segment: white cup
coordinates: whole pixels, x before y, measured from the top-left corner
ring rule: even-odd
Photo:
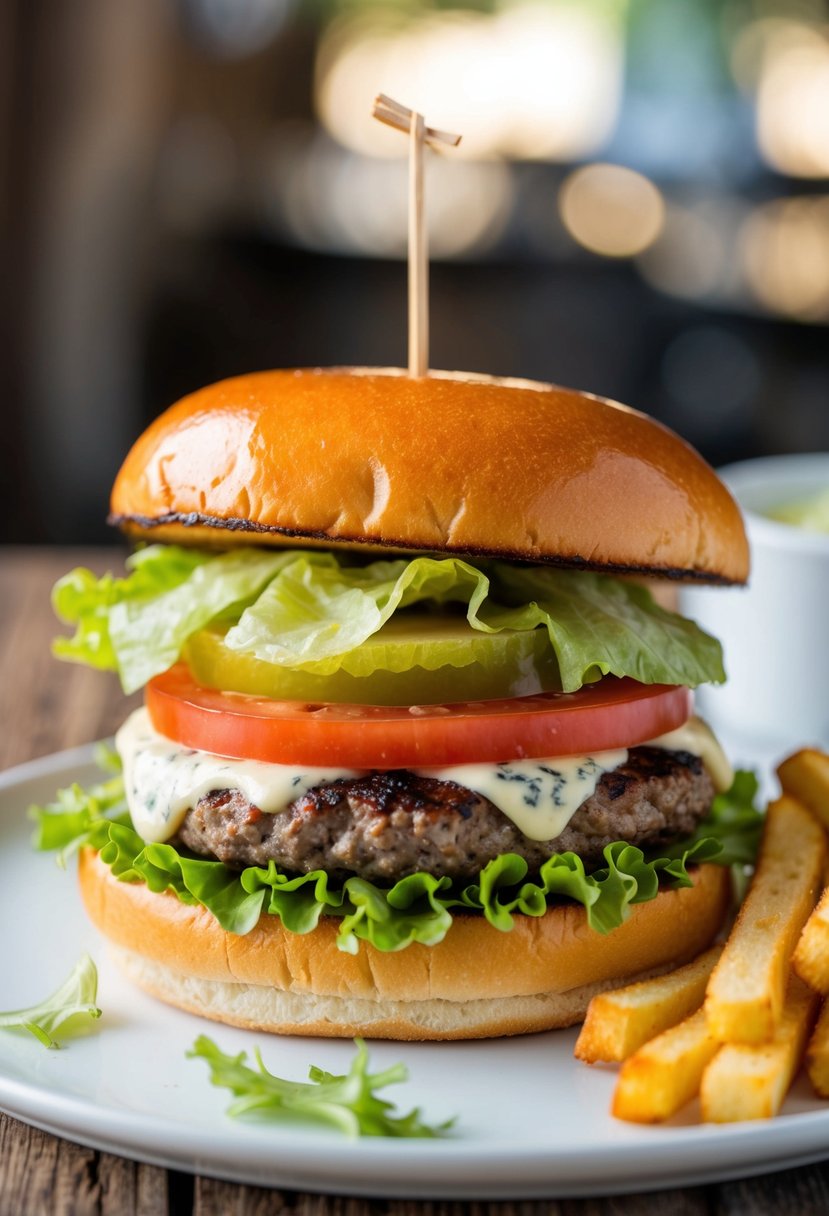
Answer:
[[[829,487],[829,453],[769,457],[738,463],[718,471],[742,508],[751,549],[752,566],[748,589],[684,586],[680,593],[680,610],[722,641],[728,681],[721,687],[707,686],[697,691],[698,710],[729,737],[752,737],[784,748],[813,743],[829,746],[829,537],[770,519],[762,512],[810,497]]]

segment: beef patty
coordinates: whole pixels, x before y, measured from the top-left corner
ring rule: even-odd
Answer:
[[[374,773],[317,787],[295,801],[284,813],[264,813],[237,790],[214,790],[188,811],[177,839],[194,853],[217,858],[231,867],[268,864],[271,859],[282,869],[299,872],[323,869],[340,878],[356,874],[372,881],[393,881],[419,871],[460,879],[471,879],[493,858],[508,851],[524,857],[533,873],[552,852],[575,851],[588,866],[600,862],[603,848],[612,841],[623,840],[652,850],[691,832],[708,811],[714,794],[713,783],[698,756],[646,746],[631,749],[626,762],[602,776],[593,795],[585,800],[559,837],[543,842],[531,841],[489,800],[452,782],[435,780],[404,770]]]

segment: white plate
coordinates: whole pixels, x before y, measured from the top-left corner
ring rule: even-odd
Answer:
[[[280,1075],[303,1079],[311,1062],[337,1072],[346,1070],[354,1049],[346,1042],[258,1036],[208,1023],[158,1004],[125,984],[107,961],[102,943],[83,916],[72,873],[58,871],[51,856],[32,853],[24,812],[28,802],[49,800],[57,786],[93,777],[89,747],[36,761],[0,776],[0,912],[4,941],[0,1009],[23,1007],[55,989],[84,949],[90,951],[100,967],[99,1002],[105,1012],[94,1033],[71,1041],[62,1051],[47,1051],[28,1035],[0,1031],[0,1107],[31,1124],[84,1144],[165,1166],[241,1181],[296,1189],[389,1197],[486,1199],[576,1196],[676,1186],[773,1170],[829,1157],[829,1109],[815,1101],[803,1081],[789,1098],[783,1116],[772,1122],[719,1127],[694,1125],[693,1109],[664,1127],[646,1128],[614,1122],[607,1113],[614,1081],[614,1071],[588,1068],[572,1060],[573,1031],[478,1043],[436,1045],[372,1044],[372,1062],[381,1067],[403,1059],[412,1079],[386,1092],[403,1110],[419,1104],[431,1122],[457,1115],[456,1130],[445,1140],[346,1139],[333,1130],[233,1121],[223,1115],[230,1095],[209,1085],[206,1062],[184,1058],[198,1033],[210,1033],[224,1050],[234,1053],[261,1042],[266,1064]]]

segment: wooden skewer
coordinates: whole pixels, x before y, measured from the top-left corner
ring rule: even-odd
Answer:
[[[375,99],[373,110],[373,116],[380,121],[399,130],[409,133],[413,111],[381,93]],[[431,145],[442,145],[456,147],[460,144],[462,136],[445,132],[434,128],[424,126],[424,136],[425,142]]]
[[[429,337],[428,282],[429,265],[428,256],[428,234],[426,229],[423,185],[425,121],[422,115],[413,112],[411,116],[409,138],[409,264],[408,287],[409,337],[409,375],[416,378],[426,376],[428,369]]]
[[[409,221],[408,246],[409,376],[415,378],[424,377],[428,370],[429,338],[428,287],[429,262],[424,199],[424,148],[426,144],[436,147],[441,145],[455,147],[460,143],[461,137],[426,126],[423,115],[402,105],[381,93],[374,101],[373,116],[382,122],[409,134]]]

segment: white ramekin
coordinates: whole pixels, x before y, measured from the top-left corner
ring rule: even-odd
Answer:
[[[718,471],[742,508],[751,547],[752,567],[748,589],[684,586],[680,593],[681,610],[722,641],[729,680],[725,686],[699,689],[697,696],[698,709],[723,731],[789,746],[812,743],[829,745],[829,537],[770,519],[763,512],[783,504],[800,501],[829,487],[829,453],[769,457],[738,463]]]

